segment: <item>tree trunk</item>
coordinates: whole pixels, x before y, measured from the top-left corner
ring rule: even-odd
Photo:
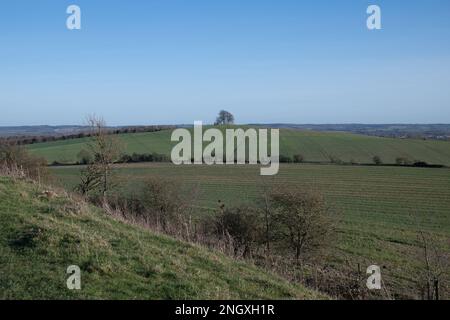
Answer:
[[[434,279],[434,286],[435,296],[435,300],[439,300],[439,281],[438,279]]]
[[[106,167],[104,170],[103,192],[103,196],[104,200],[106,200],[107,186],[107,182],[108,170]]]

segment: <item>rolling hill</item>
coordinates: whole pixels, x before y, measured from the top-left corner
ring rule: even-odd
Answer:
[[[330,159],[347,162],[364,163],[373,163],[373,156],[379,156],[384,163],[393,164],[399,156],[414,161],[424,161],[430,164],[450,165],[450,142],[446,141],[384,138],[339,132],[327,132],[307,131],[288,129],[280,129],[280,154],[291,157],[296,154],[302,154],[306,162],[330,162]],[[157,132],[124,134],[118,135],[125,147],[125,152],[129,154],[136,153],[156,153],[170,155],[171,148],[175,144],[170,141],[171,130],[164,130]],[[55,162],[71,164],[77,162],[77,155],[85,146],[87,138],[76,139],[34,144],[27,147],[34,154],[46,158],[49,163]]]
[[[284,280],[251,265],[236,261],[216,252],[152,233],[146,229],[114,219],[98,208],[91,206],[61,190],[51,190],[57,194],[47,198],[43,189],[33,184],[0,176],[0,299],[282,299],[315,299],[323,296],[299,286],[290,285]],[[81,269],[81,290],[68,290],[66,286],[67,275],[66,270],[69,265],[78,265]]]

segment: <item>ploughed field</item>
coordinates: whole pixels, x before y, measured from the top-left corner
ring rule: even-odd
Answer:
[[[229,206],[258,201],[265,184],[277,184],[310,186],[321,191],[325,196],[328,203],[340,212],[339,234],[331,262],[337,269],[356,270],[359,262],[364,272],[367,266],[374,264],[382,266],[383,279],[391,294],[412,297],[417,297],[419,293],[416,282],[424,266],[422,244],[419,238],[419,229],[432,235],[440,252],[446,254],[450,253],[450,169],[399,167],[329,165],[309,164],[282,164],[278,175],[271,177],[263,177],[259,175],[259,166],[218,165],[214,166],[177,166],[167,163],[140,163],[138,164],[118,165],[117,178],[125,192],[131,192],[148,176],[158,176],[177,179],[184,184],[195,186],[198,191],[196,206],[199,214],[213,214],[220,200]],[[77,183],[81,167],[76,166],[68,167],[52,167],[51,171],[64,186],[71,188]],[[448,274],[441,293],[448,297]]]

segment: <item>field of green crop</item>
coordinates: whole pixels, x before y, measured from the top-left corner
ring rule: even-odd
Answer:
[[[341,212],[341,222],[339,228],[339,238],[335,250],[334,261],[341,266],[345,265],[349,268],[356,268],[357,263],[366,266],[376,264],[384,267],[383,271],[385,284],[395,293],[417,297],[416,281],[423,266],[422,251],[418,230],[421,230],[433,236],[440,251],[450,253],[450,169],[361,166],[319,165],[305,164],[282,165],[279,174],[274,177],[260,177],[258,166],[176,166],[169,164],[143,164],[120,165],[117,171],[122,187],[131,191],[147,176],[173,177],[188,185],[198,186],[199,194],[197,204],[199,212],[208,212],[217,207],[218,199],[230,205],[257,200],[264,184],[276,184],[310,186],[323,192],[329,204]],[[52,171],[60,182],[67,187],[72,187],[77,183],[80,167],[53,167]]]
[[[450,141],[430,141],[407,139],[394,139],[335,132],[324,132],[306,131],[282,129],[280,133],[280,153],[291,157],[296,154],[302,154],[306,162],[329,162],[331,158],[345,162],[370,163],[375,155],[379,156],[384,163],[395,163],[396,157],[402,157],[413,161],[418,160],[427,162],[431,164],[438,164],[450,166]],[[119,136],[123,144],[126,153],[157,153],[169,155],[174,143],[170,142],[171,130],[157,132],[128,134],[123,134]],[[56,161],[60,163],[76,163],[78,153],[85,147],[86,139],[68,140],[35,144],[27,146],[32,153],[46,158],[49,163]]]
[[[157,132],[128,134],[118,135],[125,148],[126,152],[130,154],[134,152],[139,153],[155,153],[170,155],[171,145],[170,139],[171,131],[161,131]],[[34,154],[46,158],[49,163],[56,161],[63,163],[77,163],[77,154],[84,148],[86,148],[86,144],[89,138],[82,138],[80,139],[75,139],[63,140],[52,142],[34,144],[26,146]]]

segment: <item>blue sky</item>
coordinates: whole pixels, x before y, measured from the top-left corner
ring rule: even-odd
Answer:
[[[239,123],[272,122],[315,123],[450,123],[450,0],[406,1],[319,0],[315,1],[285,0],[136,0],[132,1],[76,0],[46,0],[32,1],[14,0],[0,4],[0,125],[53,124],[81,124],[88,113],[102,115],[110,125],[193,123],[194,119],[212,122],[219,109],[231,110]],[[82,31],[66,30],[66,7],[71,4],[80,5],[82,12]],[[382,30],[370,31],[366,28],[366,7],[371,4],[380,5],[382,12]]]

